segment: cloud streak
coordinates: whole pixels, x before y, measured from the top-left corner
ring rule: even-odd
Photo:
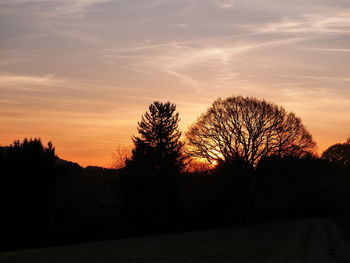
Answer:
[[[2,0],[0,3],[0,7],[6,7],[8,11],[12,12],[18,8],[22,5],[27,7],[28,6],[38,7],[41,12],[36,12],[37,15],[50,16],[75,15],[83,16],[87,12],[96,11],[95,7],[100,4],[110,2],[113,0]]]
[[[53,86],[62,83],[62,81],[54,77],[53,73],[48,75],[42,76],[37,76],[17,75],[10,75],[0,74],[0,87],[15,86],[30,85],[49,86]]]
[[[235,2],[235,0],[213,0],[215,4],[216,4],[221,8],[230,8],[234,6]]]
[[[313,13],[308,14],[304,14],[297,18],[285,17],[281,20],[277,22],[267,24],[259,27],[257,26],[254,30],[255,32],[263,34],[270,33],[350,33],[350,9],[349,12],[339,12],[323,14]]]

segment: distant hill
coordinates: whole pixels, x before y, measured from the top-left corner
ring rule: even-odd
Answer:
[[[65,160],[58,157],[57,158],[57,159],[55,163],[56,166],[63,166],[70,167],[78,169],[82,169],[82,166],[81,166],[77,163]]]
[[[103,175],[114,176],[118,174],[118,169],[109,168],[105,168],[97,166],[88,166],[85,168],[83,168],[84,172],[84,174],[93,175]]]
[[[82,172],[83,174],[92,175],[104,175],[113,176],[118,174],[118,169],[100,167],[98,166],[88,166],[84,168],[80,165],[78,163],[66,160],[59,157],[56,158],[55,164],[58,168],[62,169],[67,172],[67,171],[76,172]],[[9,148],[9,146],[0,146],[0,154],[6,154],[6,153]]]

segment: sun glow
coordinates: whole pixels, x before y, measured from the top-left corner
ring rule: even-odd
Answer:
[[[211,160],[211,166],[210,164],[211,168],[215,168],[218,164],[218,161],[217,160],[213,160],[212,162]]]

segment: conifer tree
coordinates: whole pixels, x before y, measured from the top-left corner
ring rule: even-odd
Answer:
[[[183,166],[183,158],[181,153],[183,145],[180,141],[181,133],[178,128],[179,118],[179,114],[176,110],[176,105],[169,102],[163,103],[156,101],[149,106],[149,110],[143,115],[141,120],[138,124],[138,130],[139,136],[133,136],[134,148],[131,159],[128,163],[135,166],[149,170],[150,168],[153,172],[170,173],[179,173]]]

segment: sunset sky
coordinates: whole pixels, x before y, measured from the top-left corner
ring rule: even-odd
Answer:
[[[60,157],[84,165],[111,166],[113,152],[118,146],[131,144],[131,136],[136,133],[137,123],[145,112],[149,104],[156,100],[175,102],[181,118],[180,128],[183,132],[216,99],[235,95],[252,96],[279,104],[298,115],[313,135],[320,153],[332,144],[345,141],[350,133],[350,0],[116,0],[0,0],[0,145],[7,145],[16,139],[27,137],[40,137],[45,143],[52,140]]]

